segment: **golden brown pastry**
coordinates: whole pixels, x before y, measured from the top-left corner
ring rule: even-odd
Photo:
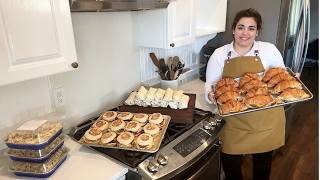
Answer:
[[[262,80],[263,82],[267,82],[274,76],[280,73],[286,72],[286,70],[282,68],[278,67],[274,67],[276,68],[271,68],[267,70]]]
[[[239,101],[231,99],[232,100],[229,100],[225,103],[220,106],[220,107],[222,114],[227,114],[233,112],[237,112],[242,111],[247,109],[246,105],[243,103]]]
[[[272,92],[273,94],[277,94],[285,90],[285,89],[292,88],[301,89],[302,87],[301,83],[295,80],[285,80],[287,81],[282,81],[275,86]]]
[[[268,88],[266,87],[256,87],[249,89],[245,96],[246,99],[259,95],[268,95],[269,91],[268,93]]]
[[[253,108],[257,108],[271,105],[275,103],[275,101],[272,97],[271,95],[257,95],[259,96],[255,96],[244,100],[244,103],[248,106],[246,107]]]
[[[268,87],[273,87],[280,82],[286,80],[292,80],[295,78],[293,77],[288,73],[286,72],[281,72],[283,73],[280,73],[272,77],[267,84],[268,84]]]
[[[226,92],[220,96],[217,100],[218,103],[221,104],[222,104],[227,101],[231,99],[236,100],[237,100],[241,99],[240,92],[231,91],[227,91],[229,92]]]
[[[225,85],[227,86],[223,86],[215,90],[214,94],[216,98],[217,98],[224,93],[228,91],[234,91],[238,92],[239,90],[238,88],[233,86],[234,85]]]
[[[228,78],[223,78],[216,83],[215,88],[216,89],[220,88],[220,87],[228,85],[233,85],[231,86],[237,87],[237,81],[236,81],[232,78],[226,77]]]
[[[259,75],[255,73],[245,73],[240,79],[239,87],[241,88],[243,85],[250,81],[254,79],[259,80],[260,80],[259,77]]]
[[[253,88],[260,87],[267,87],[267,84],[262,82],[259,80],[253,79],[255,80],[252,80],[243,85],[244,86],[240,89],[245,92],[246,92],[251,89]]]
[[[305,90],[297,89],[287,89],[285,90],[277,97],[281,100],[290,101],[294,101],[304,99],[309,97],[311,96],[304,91]]]

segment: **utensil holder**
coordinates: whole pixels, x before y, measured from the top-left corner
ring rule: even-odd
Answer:
[[[175,79],[177,80],[160,80],[161,88],[164,89],[170,88],[173,89],[177,89],[179,85],[179,79]]]

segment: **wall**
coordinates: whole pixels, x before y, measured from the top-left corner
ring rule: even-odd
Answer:
[[[132,12],[110,12],[106,13],[72,13],[72,17],[79,65],[79,70],[38,79],[23,82],[3,87],[0,88],[0,137],[5,137],[8,131],[25,121],[32,118],[46,114],[54,110],[54,106],[51,105],[51,90],[58,87],[63,87],[65,96],[65,105],[56,109],[58,113],[64,119],[64,123],[67,128],[86,117],[117,105],[124,99],[127,93],[138,86],[140,80],[139,49],[133,45],[133,35]],[[0,148],[4,144],[0,141]]]
[[[310,41],[308,42],[311,42],[319,38],[319,0],[310,0]]]

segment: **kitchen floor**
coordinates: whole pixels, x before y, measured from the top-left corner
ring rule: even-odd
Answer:
[[[319,138],[318,134],[319,104],[319,96],[318,98],[319,86],[318,74],[319,70],[317,65],[316,67],[308,67],[304,69],[302,74],[301,79],[312,92],[314,96],[313,100],[297,104],[286,112],[287,123],[286,132],[287,130],[286,141],[286,145],[274,152],[272,163],[272,170],[270,180],[318,180],[319,176],[318,174],[319,170],[318,159],[318,142]],[[252,179],[252,165],[250,156],[245,156],[243,166],[243,173],[246,180]]]

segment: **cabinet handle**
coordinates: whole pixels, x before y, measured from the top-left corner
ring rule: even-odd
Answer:
[[[70,65],[74,68],[78,68],[79,64],[76,62],[74,62]]]
[[[176,44],[172,43],[171,42],[170,47],[175,47],[175,45]]]

